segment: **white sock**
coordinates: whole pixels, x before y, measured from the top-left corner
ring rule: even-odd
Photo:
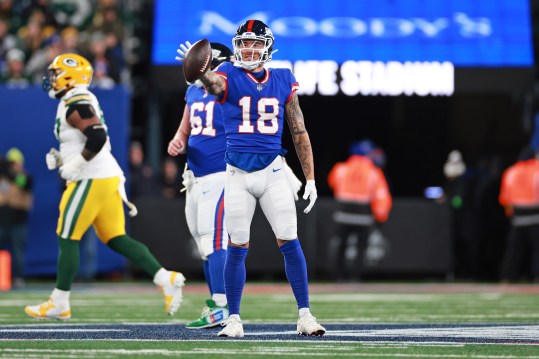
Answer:
[[[310,310],[309,308],[300,308],[299,311],[299,317],[301,318],[308,315],[311,315]]]
[[[170,272],[163,268],[160,268],[156,273],[154,276],[153,280],[154,284],[162,286],[163,285],[167,283],[170,279]]]
[[[54,301],[60,303],[69,303],[70,293],[70,291],[65,291],[55,288],[52,292],[51,296]]]
[[[233,314],[229,316],[229,320],[234,320],[242,322],[241,321],[241,319],[239,314]]]
[[[222,307],[226,306],[227,305],[227,301],[226,294],[213,294],[212,297],[212,301],[213,299],[217,306]]]

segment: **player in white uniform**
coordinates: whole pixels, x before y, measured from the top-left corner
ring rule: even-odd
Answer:
[[[58,168],[61,177],[67,181],[67,186],[62,196],[57,229],[59,251],[56,286],[47,302],[25,308],[25,312],[32,317],[42,319],[69,319],[71,315],[69,298],[71,286],[79,267],[79,247],[80,239],[89,227],[93,225],[101,241],[117,252],[135,263],[153,277],[153,282],[161,288],[165,297],[165,311],[172,316],[180,307],[185,279],[181,273],[166,270],[159,263],[146,246],[127,235],[125,229],[125,216],[123,202],[129,207],[131,216],[136,215],[136,207],[126,200],[123,172],[113,156],[103,114],[96,98],[88,89],[92,78],[93,70],[89,62],[78,54],[64,54],[56,57],[49,67],[50,77],[44,79],[43,87],[48,92],[50,97],[60,100],[55,120],[54,133],[60,144],[60,152],[53,148],[46,156],[46,163],[50,170]]]
[[[222,115],[220,107],[215,101],[215,97],[207,92],[199,80],[188,87],[185,97],[186,104],[181,122],[175,135],[168,145],[168,155],[175,156],[186,153],[188,168],[184,172],[183,181],[186,191],[186,202],[185,211],[188,227],[197,245],[204,264],[204,274],[211,296],[207,301],[200,318],[185,325],[189,329],[199,329],[217,326],[228,318],[228,307],[225,292],[223,272],[226,259],[228,240],[224,218],[224,192],[226,164],[224,160],[226,147],[226,140]],[[230,62],[233,55],[229,48],[219,43],[211,43],[212,51],[212,69],[225,61]]]
[[[284,257],[286,274],[296,299],[299,313],[297,332],[304,335],[323,335],[325,330],[310,313],[306,261],[297,236],[297,221],[293,190],[287,180],[283,156],[286,152],[282,147],[281,141],[285,117],[291,131],[293,141],[307,181],[303,198],[311,200],[304,212],[308,213],[316,201],[317,195],[314,177],[314,164],[311,145],[296,92],[298,85],[292,72],[287,69],[265,69],[263,64],[271,60],[274,40],[272,32],[261,20],[248,20],[238,28],[233,39],[235,66],[229,63],[222,63],[214,72],[208,71],[201,75],[200,79],[210,93],[216,96],[223,112],[227,143],[226,157],[227,169],[225,188],[225,219],[230,239],[225,270],[225,286],[230,314],[227,326],[217,335],[227,337],[243,337],[244,333],[240,315],[240,304],[246,277],[245,262],[249,247],[251,221],[258,201],[275,234],[278,245]],[[178,61],[182,61],[188,55],[190,44],[180,46]]]

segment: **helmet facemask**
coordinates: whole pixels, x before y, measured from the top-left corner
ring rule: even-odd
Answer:
[[[273,39],[265,36],[259,36],[253,33],[246,32],[240,35],[235,36],[233,40],[234,53],[235,61],[240,64],[240,66],[248,70],[253,70],[259,67],[260,65],[270,61],[272,56],[272,52]]]
[[[62,97],[63,93],[75,86],[75,80],[68,77],[66,72],[59,68],[48,67],[49,77],[44,77],[43,82],[43,87],[45,91],[47,91],[50,98],[57,98]]]

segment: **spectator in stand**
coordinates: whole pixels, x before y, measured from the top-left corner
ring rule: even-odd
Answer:
[[[19,39],[21,49],[25,52],[26,57],[29,58],[36,52],[41,49],[43,42],[43,33],[42,35],[43,28],[42,24],[37,19],[33,19],[28,22],[26,26],[21,27],[17,32],[17,35]]]
[[[124,28],[121,21],[117,10],[115,6],[111,5],[106,5],[98,9],[93,19],[92,24],[89,30],[91,32],[100,32],[105,34],[114,33],[118,39],[124,39]]]
[[[155,196],[159,195],[159,186],[156,180],[154,171],[152,167],[144,161],[144,152],[141,143],[136,141],[132,141],[130,147],[129,153],[130,177],[130,189],[132,198],[147,196]]]
[[[56,21],[59,27],[63,28],[68,26],[72,26],[81,29],[86,27],[91,20],[93,15],[92,4],[90,0],[54,0],[52,3],[52,10]]]
[[[37,12],[41,13],[42,25],[46,26],[50,26],[54,28],[58,28],[58,25],[54,16],[52,9],[52,0],[32,0],[30,5],[25,8],[23,12],[23,17],[26,23]]]
[[[122,73],[125,67],[125,63],[123,51],[122,41],[125,35],[125,30],[114,2],[101,2],[101,6],[96,13],[94,17],[92,26],[88,31],[93,34],[100,34],[105,37],[106,48],[104,52],[109,64],[109,70],[108,75],[118,82],[121,80]]]
[[[172,199],[180,197],[179,183],[181,182],[179,177],[178,166],[175,159],[171,157],[166,157],[163,161],[162,165],[161,182],[162,186],[161,193],[163,198],[168,199]]]
[[[45,43],[45,47],[35,52],[32,56],[28,61],[26,65],[26,69],[28,73],[32,78],[33,82],[37,84],[41,82],[43,78],[47,73],[47,68],[52,61],[60,54],[64,53],[63,45],[60,36],[55,34],[47,39]]]
[[[115,82],[112,78],[107,75],[107,64],[103,62],[96,62],[94,65],[94,75],[92,83],[90,88],[111,89],[115,87]]]
[[[442,169],[446,179],[443,196],[438,201],[438,203],[445,204],[451,209],[451,215],[453,262],[453,276],[458,279],[471,279],[475,274],[474,267],[474,263],[478,261],[476,253],[477,243],[479,236],[479,221],[477,218],[477,209],[474,198],[476,186],[476,182],[472,171],[468,169],[460,151],[455,149],[450,152]]]
[[[9,33],[9,20],[6,18],[0,17],[0,73],[5,72],[5,64],[4,62],[7,52],[12,49],[17,47],[17,38],[13,35]]]
[[[24,64],[25,54],[19,49],[15,48],[8,51],[6,58],[6,73],[0,77],[0,83],[4,84],[8,87],[13,88],[24,88],[30,85],[31,82],[29,77],[25,73],[25,68]]]
[[[72,27],[68,27],[61,31],[60,35],[63,49],[62,51],[65,53],[75,53],[80,54],[81,50],[79,44],[79,32],[76,28]]]
[[[108,77],[112,78],[115,82],[119,82],[120,74],[116,70],[107,55],[107,46],[106,37],[102,32],[97,32],[92,34],[90,42],[90,54],[89,59],[94,68],[100,67],[103,77]]]
[[[33,205],[33,192],[32,194],[33,181],[32,177],[27,173],[24,167],[24,157],[21,151],[16,148],[11,148],[6,155],[6,161],[0,170],[0,248],[9,247],[12,257],[12,272],[14,287],[24,287],[24,251],[28,230],[28,215]]]
[[[538,154],[530,147],[525,147],[520,154],[517,162],[505,170],[502,176],[501,190],[499,196],[499,203],[505,208],[506,216],[510,218],[511,226],[507,240],[505,253],[501,271],[502,282],[515,282],[521,278],[525,263],[529,268],[524,272],[531,273],[535,281],[539,281],[539,272],[536,264],[531,271],[530,263],[535,264],[539,262],[539,160]]]
[[[349,157],[346,162],[340,162],[334,165],[328,176],[328,182],[338,203],[338,209],[334,216],[334,220],[337,224],[340,241],[337,253],[336,264],[336,273],[339,278],[361,279],[361,271],[363,264],[363,256],[368,244],[369,234],[387,220],[392,204],[392,198],[384,175],[381,169],[377,167],[369,156],[371,154],[376,154],[374,145],[369,139],[352,143],[349,152]],[[354,246],[347,244],[355,234],[357,238]],[[351,251],[349,247],[356,247]],[[346,255],[351,253],[355,255]]]
[[[21,1],[14,2],[13,0],[0,0],[0,17],[2,17],[10,20],[10,24],[11,26],[9,30],[10,33],[14,33],[22,26],[23,22],[23,18],[22,14],[23,10],[22,6]]]

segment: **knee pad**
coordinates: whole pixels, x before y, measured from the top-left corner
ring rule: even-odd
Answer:
[[[297,232],[297,228],[296,224],[292,224],[285,226],[280,226],[275,233],[277,239],[286,240],[293,240],[298,238]]]
[[[231,243],[235,244],[236,245],[243,245],[249,242],[249,232],[237,232],[233,233],[229,233]]]

